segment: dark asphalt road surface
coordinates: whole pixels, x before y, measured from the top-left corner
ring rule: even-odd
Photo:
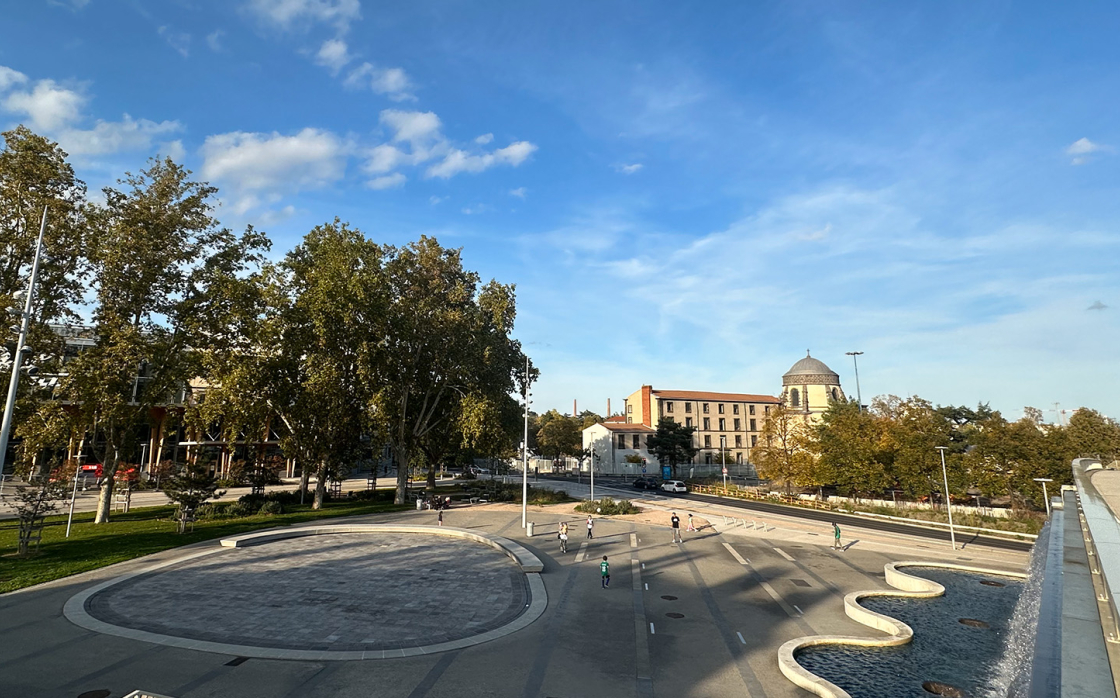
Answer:
[[[950,531],[862,517],[752,500],[742,500],[690,493],[686,494],[673,494],[657,491],[659,495],[723,505],[746,510],[818,521],[828,524],[835,522],[843,528],[848,527],[888,532],[927,538],[940,541],[950,541]],[[958,531],[956,536],[958,545],[987,547],[1028,552],[1033,546],[1032,542],[1015,540]],[[638,493],[644,491],[634,489],[623,483],[604,481],[603,486],[632,491]]]

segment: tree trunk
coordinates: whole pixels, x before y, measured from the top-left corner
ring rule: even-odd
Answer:
[[[304,496],[307,493],[309,484],[310,473],[310,469],[303,465],[301,465],[301,472],[300,483],[297,491],[301,492]],[[303,499],[301,495],[301,504]]]
[[[435,470],[435,465],[429,461],[426,488],[427,490],[432,491],[436,489]]]
[[[408,472],[408,450],[404,445],[393,444],[394,456],[397,463],[397,483],[394,504],[407,504]]]
[[[116,449],[114,449],[114,454],[111,459],[111,463],[103,463],[103,479],[100,489],[97,510],[94,522],[96,524],[105,523],[109,521],[110,514],[115,481],[115,473],[117,465]]]
[[[320,464],[316,474],[316,485],[313,506],[314,510],[322,509],[325,501],[327,473],[327,463],[324,459]]]

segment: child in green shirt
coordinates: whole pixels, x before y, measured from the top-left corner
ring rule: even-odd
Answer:
[[[608,588],[610,580],[610,568],[607,560],[607,556],[603,556],[602,562],[600,564],[601,574],[602,588]]]

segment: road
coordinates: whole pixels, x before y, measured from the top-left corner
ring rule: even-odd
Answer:
[[[951,539],[949,531],[889,521],[883,521],[866,517],[810,509],[761,501],[743,500],[691,493],[683,494],[672,494],[658,491],[658,495],[721,505],[745,510],[830,523],[834,522],[843,527],[851,527],[916,536],[947,542]],[[957,536],[958,544],[981,545],[994,548],[1018,551],[1030,551],[1034,543],[977,534],[973,532],[959,532]],[[617,481],[596,479],[596,485],[632,494],[642,492]]]

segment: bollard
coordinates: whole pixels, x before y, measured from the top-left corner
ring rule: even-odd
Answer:
[[[526,523],[526,533],[527,537],[533,537],[534,533],[534,522],[530,521]]]
[[[422,510],[422,507],[423,503],[422,499],[418,497],[416,500],[416,510]]]

